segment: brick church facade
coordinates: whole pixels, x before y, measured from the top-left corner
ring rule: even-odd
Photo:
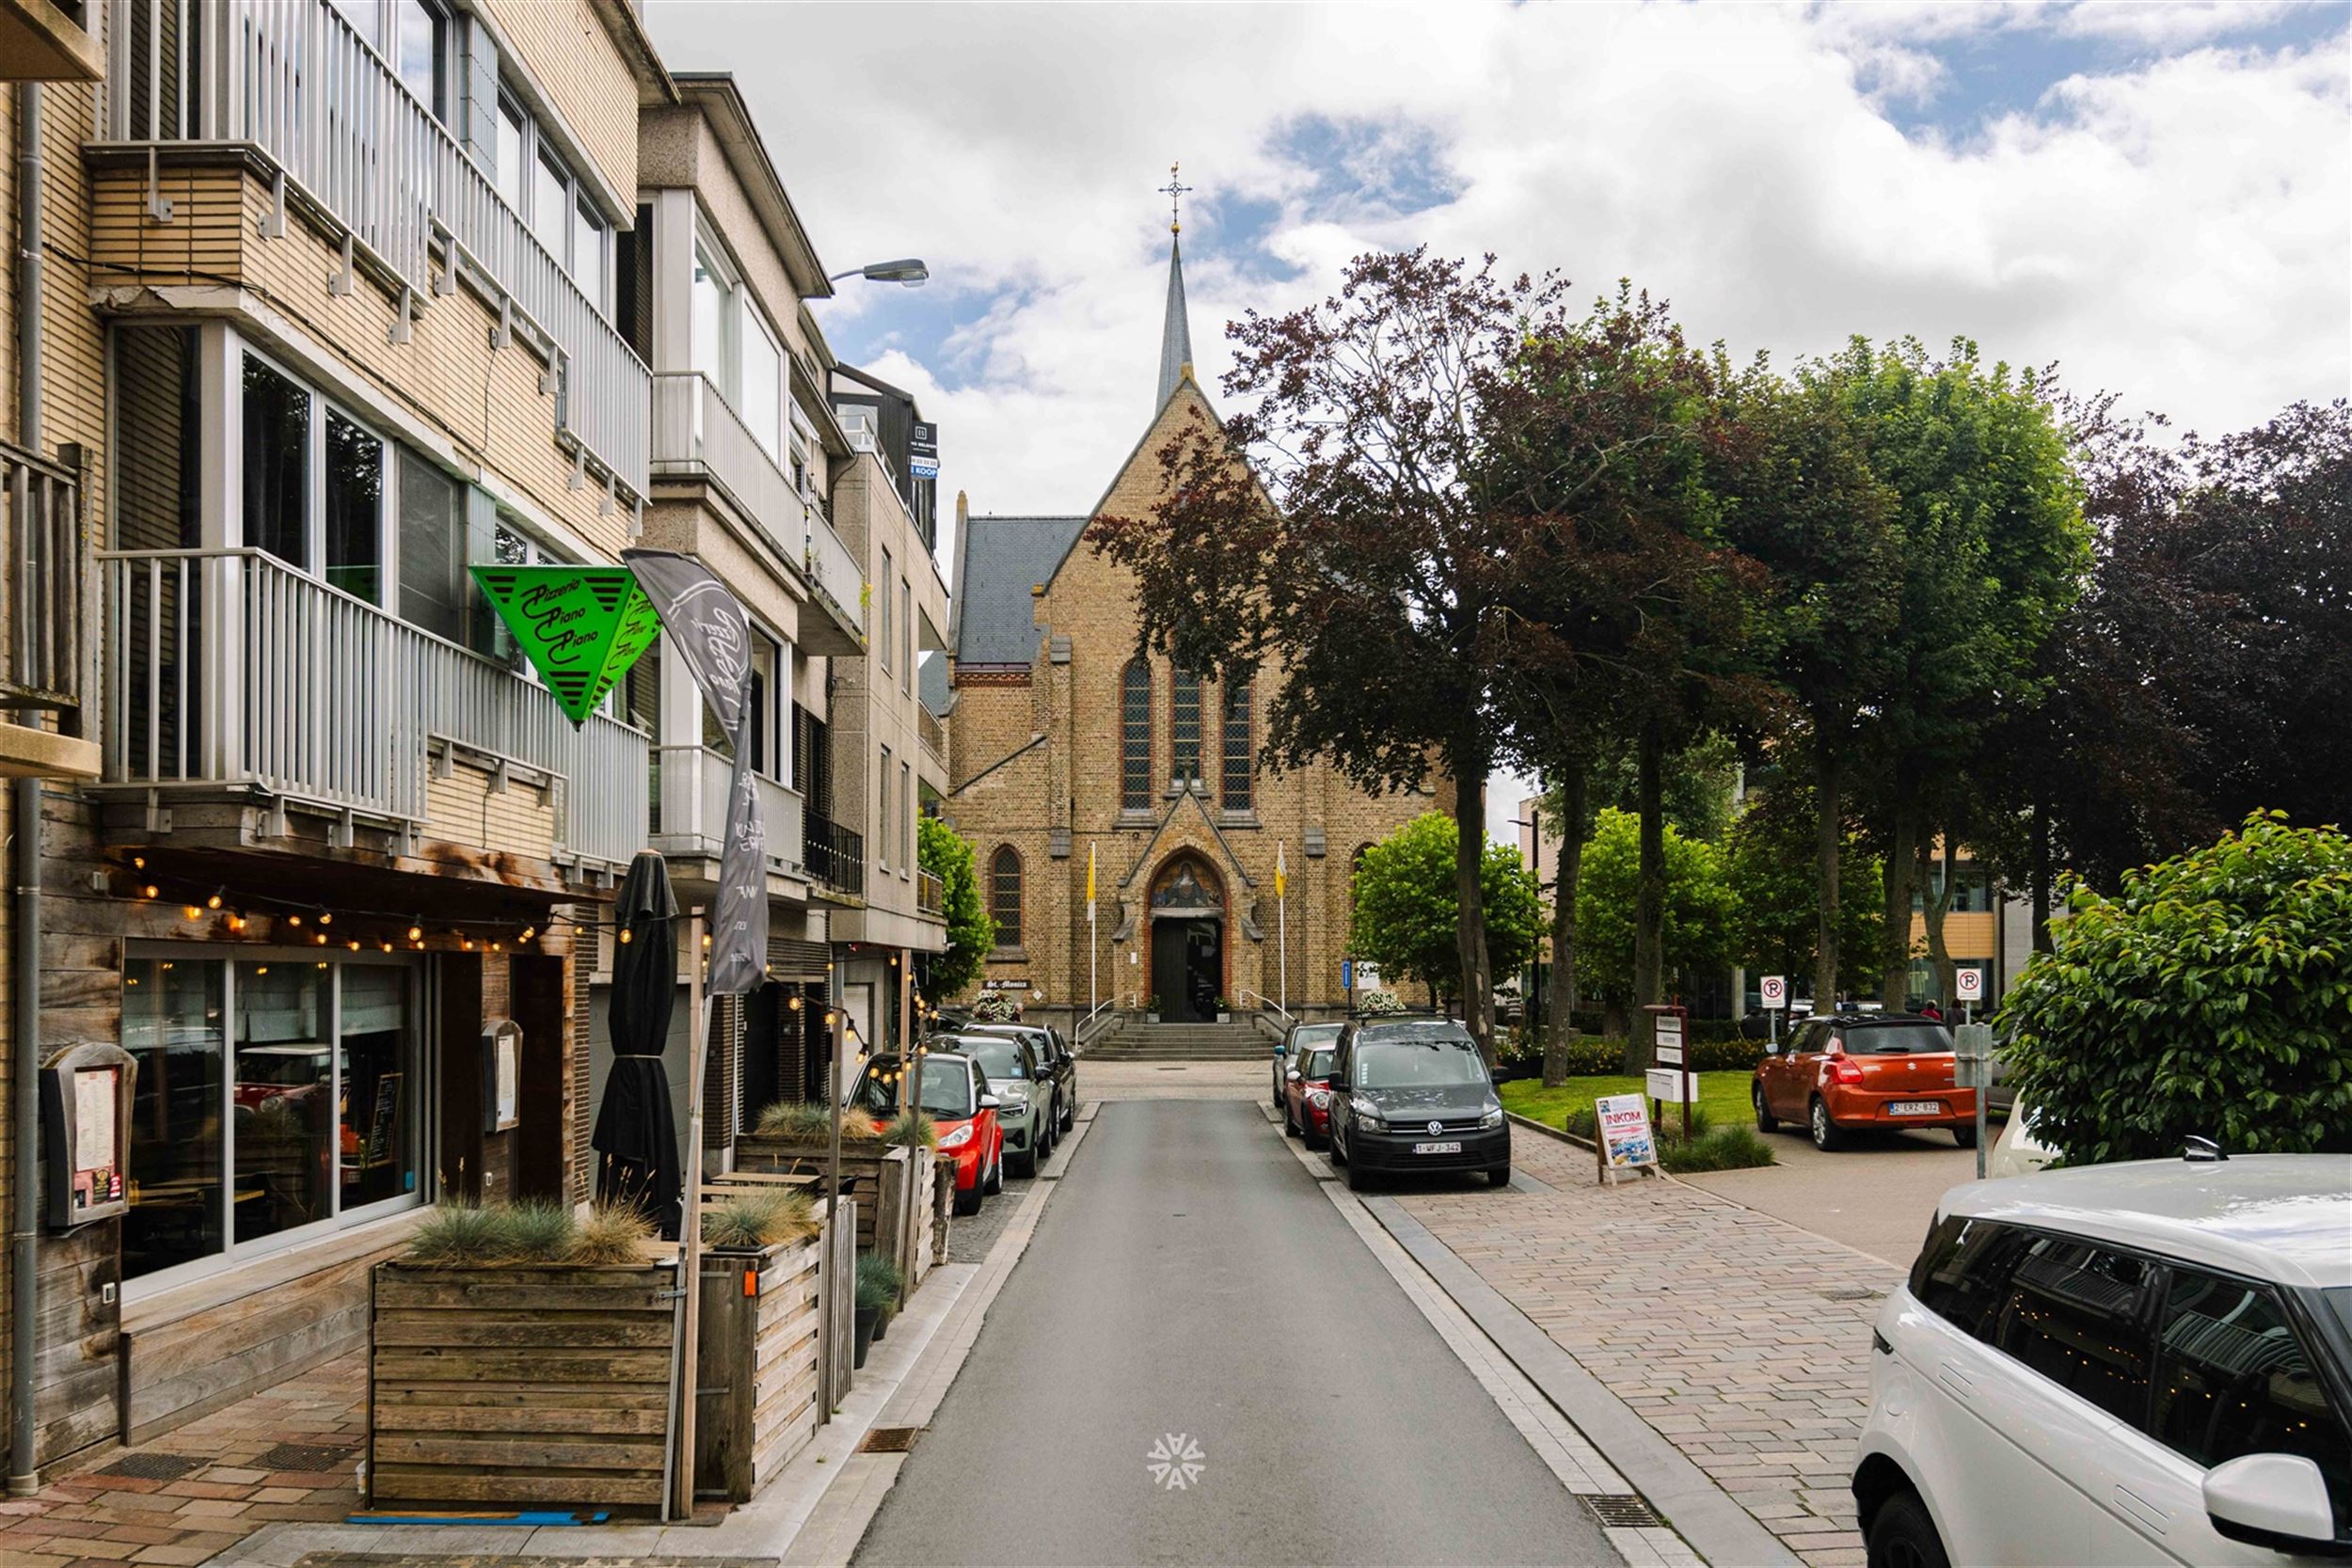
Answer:
[[[1139,655],[1133,575],[1096,553],[1085,532],[1095,516],[1144,516],[1166,492],[1158,452],[1186,420],[1216,418],[1193,375],[1179,251],[1173,239],[1156,413],[1091,514],[1082,516],[971,515],[960,497],[947,680],[930,695],[946,712],[951,784],[942,813],[975,847],[981,893],[1001,928],[982,978],[1025,998],[1025,1016],[1071,1025],[1097,1000],[1132,1011],[1157,1002],[1164,1020],[1196,1020],[1222,999],[1246,1011],[1282,999],[1295,1016],[1327,1016],[1349,1006],[1343,980],[1355,858],[1361,848],[1428,809],[1450,809],[1452,791],[1368,794],[1323,762],[1279,773],[1259,765],[1269,670],[1251,688],[1195,679],[1158,656]],[[1089,854],[1094,865],[1095,916],[1088,922]]]

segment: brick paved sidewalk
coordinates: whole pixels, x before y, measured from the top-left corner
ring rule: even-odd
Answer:
[[[1516,1168],[1556,1190],[1549,1193],[1471,1189],[1398,1192],[1397,1202],[1814,1568],[1843,1568],[1865,1560],[1848,1484],[1853,1439],[1867,1412],[1869,1332],[1883,1296],[1902,1278],[1895,1267],[1693,1186],[1652,1179],[1610,1189],[1598,1185],[1589,1152],[1523,1130],[1513,1138]],[[1857,1156],[1856,1180],[1867,1180],[1867,1156]]]
[[[365,1352],[357,1351],[174,1431],[144,1447],[114,1453],[94,1468],[56,1481],[30,1499],[0,1499],[0,1561],[12,1568],[115,1568],[123,1563],[198,1565],[276,1520],[339,1521],[360,1505],[356,1471],[364,1448]]]

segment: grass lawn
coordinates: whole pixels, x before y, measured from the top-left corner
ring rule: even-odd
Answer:
[[[1505,1109],[1555,1128],[1563,1126],[1569,1110],[1588,1110],[1600,1096],[1643,1092],[1644,1079],[1631,1075],[1573,1076],[1557,1087],[1546,1087],[1539,1079],[1516,1080],[1498,1086]],[[1753,1112],[1750,1097],[1750,1071],[1720,1070],[1696,1073],[1700,1107],[1714,1127],[1753,1126]],[[1678,1112],[1671,1104],[1664,1109],[1670,1125],[1678,1125]]]

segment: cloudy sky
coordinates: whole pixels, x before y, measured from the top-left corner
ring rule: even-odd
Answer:
[[[673,69],[734,70],[829,268],[914,253],[933,277],[922,290],[852,282],[818,310],[835,352],[913,390],[942,431],[943,491],[968,490],[975,512],[1082,513],[1092,505],[1151,414],[1168,240],[1168,166],[1183,162],[1186,276],[1199,372],[1213,396],[1229,361],[1223,323],[1320,296],[1355,252],[1419,245],[1563,273],[1596,294],[1622,276],[1669,298],[1692,336],[1785,358],[1832,349],[1850,336],[1974,337],[1991,356],[2040,365],[2206,431],[2247,425],[2289,402],[2352,390],[2352,8],[2337,3],[1985,4],[1510,6],[708,5],[653,0],[649,25]]]

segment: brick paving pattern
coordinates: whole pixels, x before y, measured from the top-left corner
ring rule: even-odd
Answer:
[[[1853,1442],[1867,1409],[1867,1359],[1872,1323],[1884,1294],[1902,1279],[1898,1268],[1692,1186],[1652,1179],[1604,1189],[1588,1152],[1522,1130],[1514,1138],[1515,1165],[1554,1192],[1398,1191],[1396,1201],[1814,1568],[1846,1568],[1865,1561],[1848,1483]]]
[[[57,1481],[28,1499],[0,1499],[0,1561],[12,1568],[116,1568],[122,1564],[199,1565],[274,1521],[339,1521],[360,1506],[356,1470],[364,1451],[365,1353],[355,1351],[266,1391],[177,1429],[145,1447],[108,1454],[92,1468]],[[166,1480],[175,1459],[187,1464],[183,1474]],[[300,1470],[276,1467],[291,1461],[318,1466]]]

